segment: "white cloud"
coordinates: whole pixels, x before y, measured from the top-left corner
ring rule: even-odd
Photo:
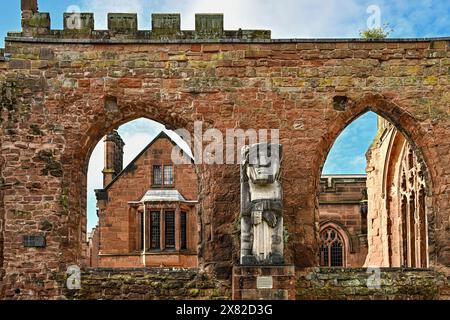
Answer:
[[[358,170],[361,166],[365,166],[366,164],[366,159],[365,157],[361,155],[356,155],[352,161],[351,160],[351,165],[358,168]]]
[[[229,29],[248,28],[272,29],[274,38],[333,37],[359,37],[359,31],[367,27],[367,20],[369,16],[366,10],[370,5],[378,5],[381,10],[381,23],[389,22],[394,29],[393,37],[443,36],[448,35],[449,21],[445,13],[449,11],[449,2],[442,0],[425,0],[418,2],[403,0],[396,1],[378,0],[274,0],[124,0],[79,0],[81,9],[95,13],[96,29],[107,29],[106,17],[108,12],[127,12],[138,13],[139,25],[140,29],[150,29],[150,14],[157,12],[178,12],[182,14],[182,29],[194,29],[195,13],[225,13],[225,27]]]
[[[138,13],[139,25],[141,29],[150,29],[150,15],[154,12],[178,12],[182,14],[182,28],[187,29],[193,29],[195,24],[195,13],[225,13],[225,28],[230,29],[246,28],[251,29],[272,29],[274,38],[311,37],[353,37],[358,35],[358,30],[364,28],[367,17],[366,6],[355,0],[324,0],[320,1],[314,0],[280,0],[276,1],[268,0],[194,0],[190,1],[174,0],[157,1],[137,0],[82,0],[82,11],[90,11],[95,13],[96,27],[103,30],[107,27],[106,18],[108,12],[129,12]]]
[[[145,29],[150,28],[144,23],[150,18],[145,16],[150,14],[147,9],[156,1],[134,0],[81,0],[81,10],[87,12],[93,12],[95,15],[95,21],[96,29],[107,29],[107,13],[138,13],[138,19],[139,27]]]

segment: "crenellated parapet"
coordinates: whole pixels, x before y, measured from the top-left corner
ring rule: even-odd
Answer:
[[[224,14],[195,14],[195,30],[181,30],[181,14],[167,13],[152,14],[152,30],[138,30],[138,14],[124,13],[109,13],[107,18],[108,24],[108,30],[95,30],[94,13],[64,13],[63,30],[51,30],[51,18],[49,13],[39,12],[36,0],[22,0],[22,33],[9,33],[8,37],[20,37],[52,39],[61,39],[124,40],[153,40],[157,41],[180,40],[210,40],[219,41],[224,39],[231,40],[271,40],[271,30],[224,30]]]

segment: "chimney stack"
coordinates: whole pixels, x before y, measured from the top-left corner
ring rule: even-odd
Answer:
[[[37,0],[21,0],[21,11],[30,11],[34,13],[38,12],[38,5]]]
[[[107,135],[104,140],[105,152],[105,166],[103,170],[103,186],[104,188],[122,171],[123,167],[123,151],[124,143],[118,132],[115,130]]]

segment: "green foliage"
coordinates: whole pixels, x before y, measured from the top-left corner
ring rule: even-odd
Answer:
[[[370,28],[360,31],[360,34],[361,38],[366,39],[384,39],[388,37],[394,30],[390,27],[388,23],[387,23],[382,26],[383,27],[375,28]]]

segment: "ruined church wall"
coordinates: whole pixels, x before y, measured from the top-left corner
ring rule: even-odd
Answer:
[[[386,197],[392,196],[385,193],[384,182],[388,163],[386,159],[388,155],[390,143],[395,132],[395,128],[391,128],[382,140],[375,139],[367,154],[367,179],[368,201],[368,214],[367,218],[368,224],[368,254],[365,262],[365,266],[389,267],[388,236],[388,213],[386,207],[387,204]]]
[[[290,239],[286,246],[286,261],[299,266],[314,266],[318,264],[318,229],[319,217],[317,201],[321,165],[338,134],[357,116],[369,108],[383,115],[403,129],[422,152],[432,180],[432,198],[434,213],[431,258],[439,266],[450,266],[450,251],[448,186],[450,182],[450,148],[448,144],[449,60],[448,40],[375,42],[334,40],[200,43],[195,40],[175,43],[137,43],[106,40],[102,43],[39,39],[39,44],[25,38],[11,37],[6,40],[6,50],[12,55],[6,73],[9,83],[15,85],[12,104],[2,107],[2,157],[6,160],[2,171],[5,215],[5,267],[9,285],[4,295],[11,299],[56,297],[61,290],[53,275],[65,272],[67,266],[82,261],[85,219],[82,205],[89,154],[101,137],[127,121],[146,116],[174,128],[191,128],[194,121],[199,120],[224,132],[229,128],[279,128],[284,151],[283,183],[285,224]],[[235,226],[239,211],[239,165],[200,165],[198,169],[200,197],[198,208],[201,221],[199,260],[200,264],[223,278],[229,277],[231,268],[238,260]],[[46,235],[47,248],[23,248],[22,236],[37,233]],[[118,100],[115,106],[105,105],[105,98],[112,96]]]
[[[177,269],[165,268],[143,269],[99,269],[91,268],[83,271],[81,277],[81,289],[77,291],[63,290],[63,294],[66,299],[73,300],[207,300],[212,299],[229,300],[231,297],[230,287],[225,284],[197,269]],[[64,278],[58,280],[64,283]]]
[[[384,268],[379,272],[365,269],[313,268],[297,269],[295,273],[295,295],[289,298],[300,300],[437,300],[450,300],[450,277],[438,272],[430,270],[424,270]],[[148,269],[99,269],[92,268],[83,270],[81,278],[81,289],[76,291],[63,289],[63,297],[70,300],[115,300],[119,299],[140,300],[195,300],[214,299],[227,300],[231,299],[231,289],[228,283],[219,281],[210,275],[203,273],[196,269],[164,269],[160,268]],[[277,281],[291,281],[289,276],[283,275]],[[241,285],[245,285],[254,280],[246,278]],[[62,277],[57,281],[64,282]]]
[[[371,269],[359,268],[351,269],[329,268],[314,268],[310,269],[297,270],[296,274],[297,282],[297,300],[416,300],[450,300],[450,278],[446,274],[431,270],[426,270],[391,268]]]

